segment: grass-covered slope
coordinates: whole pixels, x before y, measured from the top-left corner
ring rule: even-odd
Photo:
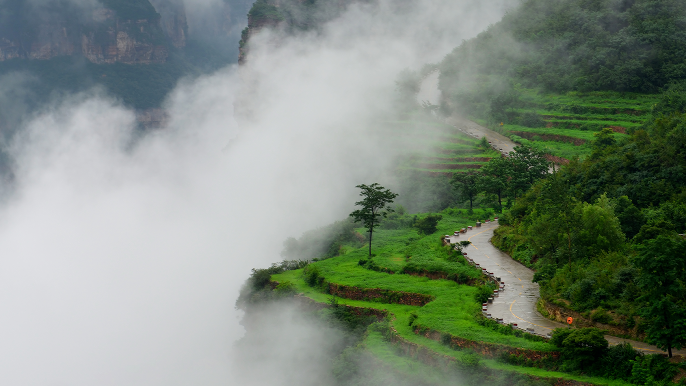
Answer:
[[[659,94],[644,94],[609,92],[570,92],[562,94],[542,93],[532,89],[518,89],[518,101],[505,111],[508,117],[502,125],[490,123],[490,126],[519,143],[528,145],[558,157],[569,160],[575,157],[584,158],[592,153],[591,142],[595,139],[594,134],[604,128],[611,128],[618,140],[630,132],[639,128],[649,120],[656,104],[660,99]],[[489,125],[488,119],[481,119],[483,124]]]
[[[332,298],[328,288],[345,286],[357,290],[379,289],[391,292],[420,294],[431,296],[432,300],[422,306],[399,304],[393,296],[384,298],[351,299],[357,292],[351,291],[349,296],[340,293],[334,300],[338,305],[386,311],[388,319],[369,328],[358,350],[362,350],[391,371],[418,380],[423,379],[426,384],[448,384],[446,380],[458,374],[478,377],[478,385],[489,379],[492,384],[509,384],[513,378],[527,385],[538,378],[544,384],[554,384],[562,380],[582,382],[601,385],[626,385],[626,382],[557,371],[555,362],[551,360],[557,348],[541,339],[489,321],[481,316],[479,294],[491,292],[480,272],[465,262],[461,255],[442,245],[440,235],[447,233],[474,223],[475,219],[485,215],[479,211],[469,217],[458,210],[442,211],[443,220],[439,222],[437,231],[430,235],[420,235],[412,228],[378,230],[375,234],[374,255],[372,259],[376,264],[370,266],[366,246],[355,244],[344,245],[340,256],[313,262],[302,268],[271,275],[268,279],[279,284],[275,291],[281,294],[287,289],[320,304],[332,303]],[[469,284],[458,284],[458,279],[433,279],[423,276],[416,276],[417,272],[462,272],[462,279],[468,279]],[[454,363],[454,374],[443,366],[440,357]],[[427,364],[440,367],[443,371],[432,370]],[[410,273],[401,273],[411,266]]]
[[[482,289],[477,285],[486,283],[478,270],[468,265],[461,256],[443,247],[439,235],[454,231],[474,222],[450,210],[442,212],[443,218],[436,234],[420,237],[415,229],[381,230],[375,232],[374,252],[376,256],[372,258],[379,268],[389,268],[399,272],[394,274],[370,269],[359,262],[367,260],[366,248],[345,248],[345,252],[340,256],[312,263],[304,270],[295,270],[272,276],[273,281],[293,283],[299,291],[318,301],[327,301],[330,296],[326,285],[313,287],[308,284],[308,276],[315,272],[326,283],[366,289],[378,289],[430,295],[434,300],[421,307],[377,302],[372,300],[340,301],[356,306],[386,309],[396,317],[392,324],[402,335],[413,334],[413,327],[409,325],[410,314],[417,315],[414,324],[474,341],[552,352],[553,347],[543,342],[526,339],[512,335],[503,335],[480,323],[481,305],[477,297]],[[455,281],[445,279],[435,280],[415,275],[424,272],[457,273],[456,281],[472,281],[475,285],[459,284]],[[403,269],[410,267],[408,274],[403,274]],[[492,291],[486,286],[486,291]]]
[[[387,134],[388,142],[398,149],[402,149],[403,153],[397,170],[404,172],[413,172],[418,171],[428,175],[439,175],[450,176],[454,173],[475,171],[494,157],[499,156],[498,152],[487,146],[480,146],[479,140],[469,136],[427,114],[417,113],[404,120],[383,122],[381,130]]]

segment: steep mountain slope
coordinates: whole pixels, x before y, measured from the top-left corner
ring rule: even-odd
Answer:
[[[484,83],[480,76],[493,76],[511,78],[529,87],[541,87],[550,91],[585,91],[602,90],[642,92],[655,92],[671,82],[686,79],[686,2],[675,0],[527,0],[517,9],[504,17],[501,22],[493,26],[474,39],[464,43],[447,56],[441,65],[441,87],[445,93],[451,96],[468,84]]]
[[[239,26],[244,23],[245,15],[250,4],[242,0],[228,0],[219,2],[210,10],[186,10],[182,0],[110,0],[82,4],[61,0],[38,2],[18,0],[4,0],[0,6],[0,78],[12,78],[29,97],[22,101],[22,109],[30,111],[51,98],[58,98],[63,92],[76,92],[100,85],[126,105],[139,110],[157,108],[180,77],[213,70],[236,60],[235,49],[226,49],[238,40]],[[16,101],[6,109],[18,110]],[[8,119],[4,118],[3,130],[8,130]],[[188,18],[196,25],[189,26]],[[5,93],[14,92],[6,87]]]

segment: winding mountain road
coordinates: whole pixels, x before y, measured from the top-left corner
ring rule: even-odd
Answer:
[[[446,123],[475,138],[479,138],[486,137],[494,148],[505,154],[512,152],[517,144],[506,137],[474,122],[456,115],[453,115],[445,120]],[[441,100],[441,92],[438,87],[439,83],[439,72],[435,71],[423,78],[417,98],[418,103],[428,102],[434,105],[439,105]]]
[[[538,283],[532,283],[533,271],[513,259],[508,255],[494,247],[490,242],[494,230],[498,225],[496,221],[470,231],[462,236],[450,236],[451,244],[466,239],[473,243],[464,249],[473,261],[505,282],[505,287],[487,308],[493,318],[501,318],[505,324],[514,323],[521,328],[540,335],[546,336],[555,328],[566,327],[566,325],[552,321],[544,317],[537,311],[536,307],[540,294]],[[455,115],[446,119],[446,122],[461,131],[476,138],[486,137],[494,147],[504,154],[512,152],[517,145],[508,138],[474,122]],[[427,76],[422,82],[418,96],[418,101],[427,101],[436,105],[440,104],[441,93],[438,87],[439,72],[437,71]],[[605,337],[612,345],[628,342],[636,349],[649,353],[667,353],[657,347],[641,342],[606,335]],[[674,355],[686,356],[686,350],[672,350]]]
[[[505,324],[515,323],[518,327],[540,335],[548,335],[553,329],[567,326],[563,324],[552,321],[542,316],[536,309],[536,304],[540,296],[538,283],[532,283],[533,271],[513,259],[490,243],[494,231],[498,226],[497,222],[490,222],[459,236],[450,236],[451,244],[467,239],[473,243],[463,250],[473,261],[493,274],[505,283],[505,287],[487,308],[492,318],[501,318]],[[605,338],[613,345],[628,341],[635,348],[642,351],[652,353],[667,353],[654,346],[641,342],[606,335]],[[686,356],[686,350],[673,350],[673,354]]]

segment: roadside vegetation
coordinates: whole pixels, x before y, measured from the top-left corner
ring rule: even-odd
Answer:
[[[642,338],[667,350],[686,346],[686,338],[683,333],[686,321],[686,242],[680,234],[686,233],[686,171],[684,94],[675,92],[666,96],[654,107],[661,112],[650,122],[619,141],[607,131],[599,132],[591,144],[593,151],[587,160],[574,162],[536,185],[516,203],[504,220],[511,225],[498,230],[494,243],[537,271],[535,278],[541,285],[541,294],[549,302],[581,312],[590,320],[623,328],[627,334]]]

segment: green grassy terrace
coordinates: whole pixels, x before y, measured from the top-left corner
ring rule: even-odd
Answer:
[[[440,236],[473,224],[477,220],[488,215],[477,209],[473,215],[464,215],[462,210],[447,209],[440,213],[443,217],[433,235],[421,236],[412,228],[389,230],[379,229],[374,232],[373,260],[380,270],[373,270],[358,263],[368,259],[367,245],[346,245],[342,247],[340,256],[314,262],[306,270],[314,266],[326,282],[365,289],[373,288],[422,294],[432,296],[434,300],[421,307],[367,300],[337,299],[340,304],[388,311],[391,315],[391,324],[401,338],[460,361],[466,356],[475,354],[469,350],[457,350],[415,333],[415,327],[419,325],[426,328],[473,341],[531,350],[545,353],[555,351],[555,347],[544,341],[526,338],[526,334],[513,332],[509,327],[495,328],[485,325],[481,316],[481,306],[476,296],[480,289],[487,288],[481,272],[466,263],[462,255],[452,252],[441,244]],[[407,367],[408,358],[403,356],[371,328],[364,339],[364,348],[388,366],[409,376],[423,376],[429,369],[413,360],[414,365]],[[628,383],[544,370],[539,368],[516,366],[489,359],[480,363],[490,369],[544,378],[560,378],[606,385],[623,385]],[[303,268],[272,275],[271,280],[281,283],[290,282],[301,295],[321,303],[329,303],[332,296],[327,293],[325,286],[310,286],[306,281]],[[444,279],[433,280],[426,277],[400,273],[404,270],[412,272],[453,273],[470,282],[471,286]],[[413,313],[416,317],[413,328],[410,323]],[[362,234],[365,229],[357,229]]]
[[[398,170],[412,170],[430,173],[459,173],[478,169],[490,159],[499,155],[498,151],[479,147],[479,141],[457,130],[451,126],[425,116],[417,115],[411,120],[381,122],[380,127],[381,132],[388,137],[393,146],[404,150],[403,155],[398,164]]]
[[[535,89],[518,88],[517,108],[511,108],[508,113],[514,118],[502,124],[490,124],[485,117],[471,117],[477,122],[509,137],[515,142],[528,145],[552,155],[568,159],[576,157],[583,159],[591,153],[590,143],[593,139],[593,135],[604,128],[611,128],[617,137],[623,137],[627,131],[640,128],[651,116],[652,109],[659,101],[659,94],[622,93],[609,91],[597,92],[570,92],[563,94],[542,93]],[[523,117],[528,114],[539,117],[539,122],[524,122]]]

